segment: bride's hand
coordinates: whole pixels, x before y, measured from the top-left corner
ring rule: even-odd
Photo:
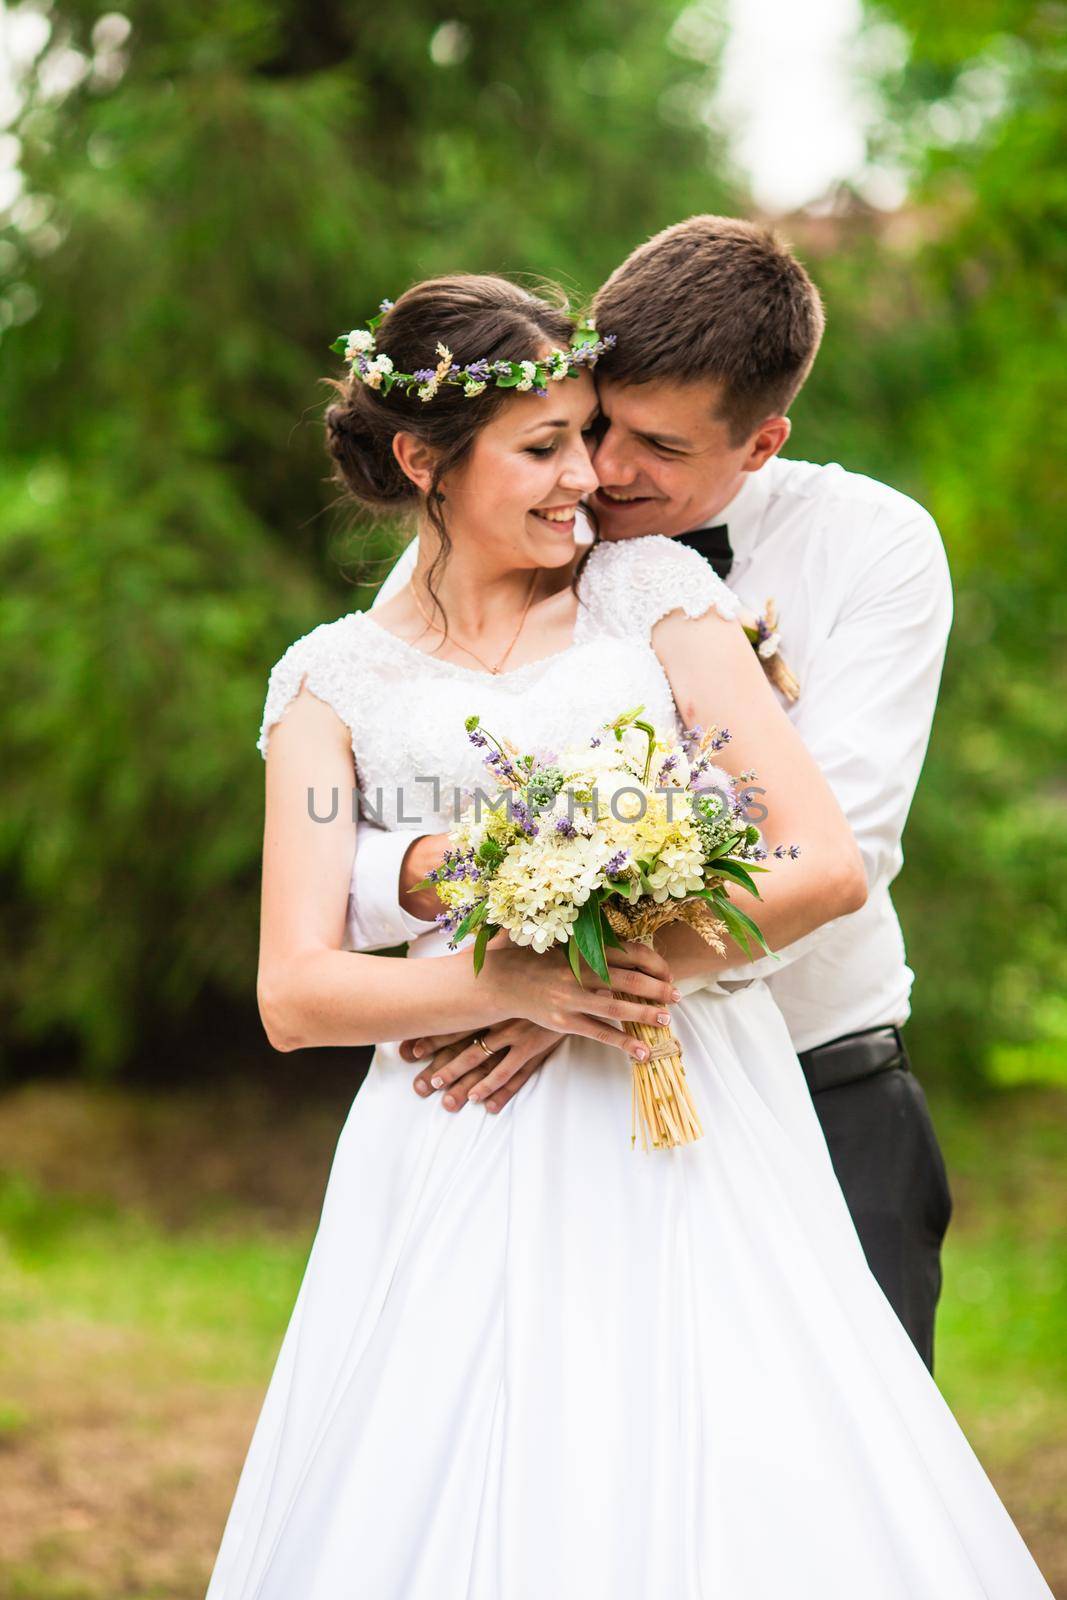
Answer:
[[[487,983],[497,1004],[503,1004],[510,1016],[523,1017],[556,1034],[579,1034],[620,1050],[637,1059],[647,1059],[648,1047],[617,1025],[629,1021],[668,1025],[671,1019],[665,1006],[679,997],[664,957],[637,941],[628,941],[621,949],[609,948],[606,953],[610,982],[605,985],[589,968],[583,968],[583,985],[579,985],[561,948],[537,955],[509,941],[494,940],[486,950],[485,963],[479,981]],[[612,990],[635,998],[626,1000]]]

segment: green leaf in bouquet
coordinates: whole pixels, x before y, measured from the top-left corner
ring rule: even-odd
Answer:
[[[453,941],[458,942],[485,921],[488,911],[488,899],[483,899],[475,908],[464,917],[453,934]]]
[[[477,853],[477,859],[484,864],[496,866],[503,860],[505,853],[503,846],[497,841],[488,836],[481,841]]]
[[[603,926],[598,899],[592,895],[581,905],[574,927],[573,937],[581,954],[589,965],[604,982],[610,981],[604,945]]]
[[[489,941],[496,933],[498,929],[487,921],[483,921],[478,931],[473,949],[473,961],[474,971],[477,976],[483,968],[486,948]]]
[[[579,985],[582,987],[581,958],[576,939],[573,934],[567,941],[567,956],[572,971]]]
[[[436,883],[432,882],[429,878],[425,878],[412,886],[410,892],[413,892],[431,888],[436,888]]]
[[[728,877],[742,886],[757,899],[761,898],[757,886],[753,881],[747,868],[732,860],[718,859],[715,865],[715,875]],[[755,871],[767,870],[754,867]]]
[[[712,903],[731,935],[751,959],[753,955],[750,940],[754,939],[768,955],[773,955],[766,943],[761,931],[755,922],[729,900],[728,896],[721,890],[713,889],[705,892],[704,897]]]
[[[708,853],[705,858],[706,862],[715,861],[723,856],[731,854],[742,841],[742,835],[734,833]]]

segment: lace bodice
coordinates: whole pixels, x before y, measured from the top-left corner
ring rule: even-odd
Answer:
[[[304,684],[335,711],[350,729],[358,789],[369,815],[386,827],[443,832],[455,811],[452,790],[488,786],[480,752],[468,740],[463,721],[474,713],[494,736],[510,739],[521,749],[547,752],[579,739],[624,710],[643,702],[650,720],[667,730],[679,727],[670,686],[649,639],[656,621],[678,607],[695,617],[713,607],[728,620],[736,617],[741,604],[698,553],[661,535],[595,546],[580,577],[577,621],[571,643],[563,650],[496,675],[435,658],[384,629],[366,612],[353,612],[317,627],[290,646],[271,671],[258,746],[265,759],[270,732]]]

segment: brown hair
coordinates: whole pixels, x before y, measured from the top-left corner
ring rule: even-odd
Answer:
[[[477,435],[515,391],[490,384],[480,396],[468,398],[460,385],[444,384],[428,403],[396,385],[388,395],[370,388],[355,374],[341,380],[325,379],[339,397],[325,412],[326,443],[334,463],[334,477],[361,507],[384,511],[406,511],[422,503],[442,542],[428,577],[434,604],[441,610],[431,580],[443,568],[451,544],[443,511],[442,479],[466,458]],[[548,283],[536,295],[498,275],[455,274],[420,282],[403,293],[376,330],[377,349],[388,354],[396,370],[408,373],[437,366],[436,345],[442,343],[461,367],[475,361],[538,359],[546,346],[567,348],[575,327],[563,291]],[[397,432],[409,432],[434,449],[436,457],[431,485],[425,497],[403,472],[393,453],[392,442]]]
[[[599,361],[598,373],[616,382],[639,383],[663,379],[690,382],[714,379],[722,384],[721,418],[729,424],[733,444],[739,444],[767,417],[784,414],[808,375],[823,335],[824,313],[819,293],[799,261],[770,228],[738,219],[701,215],[669,227],[633,251],[597,293],[593,307],[598,329],[616,334],[616,346]]]

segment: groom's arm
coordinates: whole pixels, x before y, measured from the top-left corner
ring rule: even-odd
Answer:
[[[427,895],[411,896],[403,885],[420,881],[440,861],[443,850],[442,835],[414,835],[411,831],[386,829],[361,819],[357,834],[347,913],[347,946],[360,953],[392,948],[435,928],[433,913],[428,919],[419,914],[423,906],[431,910]]]
[[[858,557],[854,580],[837,622],[808,665],[792,721],[828,781],[854,833],[866,871],[869,894],[893,881],[903,862],[901,840],[929,742],[953,610],[951,580],[944,548],[934,520],[916,505],[889,530],[874,523],[867,537],[858,529],[855,542]],[[824,924],[770,956],[730,966],[725,977],[770,977],[814,948],[842,919]]]
[[[355,951],[366,952],[396,946],[434,928],[435,922],[413,913],[411,900],[403,895],[401,875],[405,870],[408,883],[419,881],[433,861],[421,859],[426,846],[409,832],[387,830],[365,820],[358,829],[347,913],[346,943]],[[417,535],[401,554],[377,592],[371,610],[393,597],[408,581],[419,557]]]

